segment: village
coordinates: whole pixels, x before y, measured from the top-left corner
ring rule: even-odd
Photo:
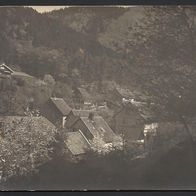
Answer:
[[[14,134],[17,134],[16,130],[20,130],[25,137],[26,132],[42,132],[43,138],[51,134],[51,138],[56,134],[60,133],[63,141],[63,146],[72,161],[77,162],[81,160],[85,160],[91,151],[99,156],[103,156],[114,151],[119,151],[125,154],[131,160],[144,159],[166,149],[168,150],[174,146],[188,138],[195,139],[194,130],[195,125],[194,120],[189,119],[188,124],[176,120],[172,120],[162,110],[161,106],[151,103],[147,97],[143,96],[137,92],[133,92],[128,89],[124,89],[119,86],[111,90],[106,89],[98,99],[94,99],[92,92],[89,87],[84,85],[73,90],[73,101],[74,105],[70,106],[63,97],[51,97],[43,104],[41,108],[34,108],[29,105],[25,110],[24,114],[18,115],[0,115],[0,132],[2,141],[13,141],[15,137]],[[31,78],[31,76],[23,72],[16,72],[7,65],[1,63],[0,68],[0,78],[10,77],[17,78]],[[31,148],[34,148],[28,142],[24,145],[29,145],[30,161],[31,166],[29,169],[38,167],[49,160],[45,159],[36,165],[34,160],[31,156]],[[5,166],[6,162],[2,154],[1,161]],[[1,171],[1,181],[6,179],[3,175],[3,171]],[[51,140],[50,138],[45,140],[46,144]],[[14,166],[13,170],[21,170]],[[33,136],[28,136],[31,140]],[[12,175],[16,174],[14,171]]]

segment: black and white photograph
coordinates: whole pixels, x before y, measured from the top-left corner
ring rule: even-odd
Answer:
[[[104,6],[0,6],[0,190],[61,190],[65,191],[74,190],[79,191],[98,190],[196,190],[196,16],[196,6],[177,5],[173,6],[166,5]]]

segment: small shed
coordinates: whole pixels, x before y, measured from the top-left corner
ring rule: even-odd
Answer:
[[[134,95],[129,89],[120,87],[116,87],[116,88],[111,89],[113,90],[108,91],[106,100],[108,103],[109,104],[113,103],[115,105],[122,104],[123,99],[133,99],[134,97]]]
[[[80,87],[75,89],[74,90],[73,95],[73,99],[76,104],[89,105],[91,105],[93,103],[93,99],[89,92],[84,88]]]
[[[88,143],[81,133],[82,132],[76,131],[78,132],[68,132],[66,135],[66,140],[65,142],[69,150],[72,154],[76,156],[79,155],[84,154],[91,149],[90,148],[90,147]]]

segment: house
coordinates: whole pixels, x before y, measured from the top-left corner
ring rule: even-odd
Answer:
[[[131,142],[139,140],[141,133],[144,129],[145,124],[145,120],[139,111],[137,107],[132,104],[128,103],[130,104],[122,105],[118,112],[116,112],[113,116],[111,123],[111,126],[115,132],[115,133],[122,134],[126,142]]]
[[[148,103],[150,99],[150,97],[143,92],[137,88],[133,88],[132,90],[126,87],[123,87],[116,84],[115,87],[110,88],[104,93],[106,93],[106,97],[105,99],[107,103],[107,106],[111,108],[111,109],[118,110],[121,106],[121,104],[127,103],[132,101],[139,102],[143,102]]]
[[[0,76],[12,76],[16,78],[28,77],[32,78],[33,77],[23,72],[16,71],[11,68],[5,64],[4,63],[0,65]]]
[[[169,148],[172,146],[174,146],[184,141],[185,140],[190,139],[190,135],[188,134],[191,134],[191,137],[193,136],[191,133],[191,129],[190,128],[190,133],[188,133],[185,126],[182,122],[175,120],[171,120],[173,121],[162,121],[157,123],[153,123],[145,125],[144,134],[144,144],[145,148],[151,151],[154,149],[159,150],[157,149],[164,148]],[[188,123],[189,128],[192,126]]]
[[[158,106],[154,104],[145,103],[145,102],[132,101],[127,103],[122,104],[121,108],[116,112],[115,112],[113,116],[110,124],[112,128],[116,133],[121,134],[123,135],[124,139],[127,144],[130,143],[130,144],[136,141],[140,142],[138,141],[145,139],[140,139],[143,134],[144,129],[145,131],[145,126],[149,124],[158,122],[160,119],[159,120],[159,115],[160,111]]]
[[[75,156],[82,155],[86,153],[86,152],[90,150],[90,146],[88,142],[86,140],[81,133],[82,132],[77,131],[75,132],[68,132],[66,135],[66,143],[67,147],[71,153]]]
[[[109,147],[118,146],[122,145],[122,141],[120,136],[116,135],[103,118],[92,111],[86,110],[72,110],[68,116],[67,119],[65,126],[67,127],[68,131],[68,138],[72,136],[75,137],[79,138],[83,138],[80,144],[84,146],[84,141],[86,141],[87,145],[92,150],[103,152],[104,150],[108,150]],[[70,142],[68,140],[66,145],[70,146]],[[75,133],[77,135],[71,135],[71,133]],[[70,149],[71,151],[71,146]]]
[[[105,99],[107,103],[107,106],[112,109],[114,110],[118,110],[123,102],[124,99],[128,100],[129,99],[133,99],[134,97],[134,95],[129,89],[120,87],[121,86],[117,86],[117,87],[111,89],[107,91],[106,99]]]
[[[105,101],[106,101],[108,107],[115,110],[120,108],[118,107],[121,105],[123,97],[116,88],[113,89],[107,92]]]
[[[66,119],[71,110],[71,109],[64,100],[65,99],[61,98],[51,97],[44,105],[41,111],[42,111],[43,116],[44,116],[54,124],[61,127],[64,127]]]
[[[86,106],[90,106],[93,102],[93,98],[92,97],[86,89],[81,87],[82,88],[75,88],[73,91],[73,99],[77,106],[80,107],[81,105],[84,106],[82,105]]]
[[[96,116],[90,117],[90,114],[89,117],[81,117],[72,125],[72,129],[75,131],[80,130],[85,136],[88,140],[92,140],[94,138],[102,138],[105,143],[112,143],[114,138],[115,138],[115,135],[111,128],[109,126],[101,116]]]
[[[122,100],[122,98],[128,99],[132,99],[135,98],[135,94],[134,96],[133,92],[126,88],[123,88],[119,86],[120,87],[115,87],[117,88],[113,90],[115,90],[117,95],[120,97],[121,97],[121,102]]]
[[[5,75],[10,75],[14,73],[14,71],[6,65],[5,64],[1,64],[0,67],[0,74]]]
[[[161,108],[157,105],[152,103],[139,101],[131,100],[131,102],[128,102],[127,105],[131,105],[135,107],[136,107],[140,114],[145,120],[147,123],[156,122],[158,118],[163,118],[163,113],[161,113]]]
[[[78,110],[74,109],[70,111],[67,117],[65,125],[65,126],[68,130],[73,124],[74,123],[81,117],[88,117],[91,112],[93,112],[94,115],[98,115],[97,114],[94,110]]]
[[[111,121],[114,114],[114,111],[113,110],[106,106],[97,106],[96,109],[97,114],[103,117],[105,121],[109,124],[110,124],[110,120]]]

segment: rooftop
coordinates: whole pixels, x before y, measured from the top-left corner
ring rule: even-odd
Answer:
[[[147,103],[143,102],[137,102],[135,103],[128,103],[127,106],[132,108],[134,107],[137,111],[138,109],[139,114],[146,120],[154,120],[156,116],[155,113],[155,108],[151,106],[150,107]]]
[[[80,118],[84,123],[94,137],[99,137],[103,138],[104,142],[109,143],[114,141],[116,137],[116,135],[106,122],[101,116],[95,116],[94,115],[93,120],[91,120],[87,117],[82,117]]]
[[[71,152],[74,155],[78,155],[86,153],[90,148],[90,147],[87,142],[79,131],[75,132],[69,132],[67,133],[67,137],[65,142],[68,148]]]
[[[131,98],[135,97],[133,93],[128,89],[126,88],[116,87],[116,89],[121,96],[125,98]]]
[[[67,104],[64,100],[63,98],[53,98],[55,97],[51,98],[50,99],[57,108],[62,114],[62,115],[66,115],[64,116],[69,115],[67,114],[71,111],[71,107],[67,105]]]
[[[75,116],[80,117],[88,117],[90,113],[93,113],[96,117],[97,113],[93,110],[77,110],[73,109],[72,111]]]
[[[14,70],[5,64],[4,63],[0,65],[0,74],[13,75],[13,76],[26,77],[33,77],[23,72],[17,71]]]

